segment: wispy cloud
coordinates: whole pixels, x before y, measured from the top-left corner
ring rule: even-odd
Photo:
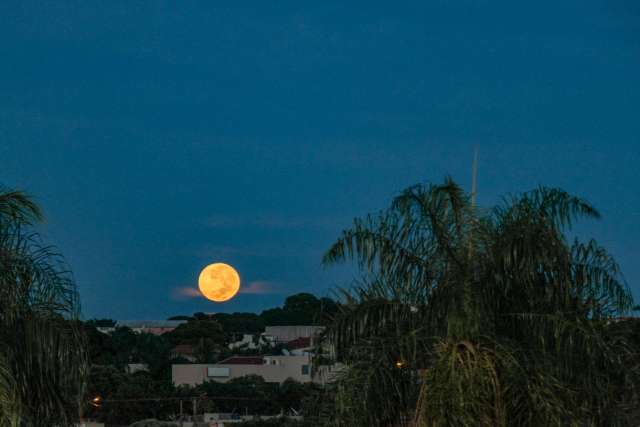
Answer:
[[[265,281],[255,281],[248,284],[240,289],[240,293],[245,294],[274,294],[279,293],[276,283]]]
[[[277,294],[281,292],[277,283],[268,281],[253,281],[245,285],[241,285],[239,292],[241,294],[259,295],[270,294]],[[197,287],[198,286],[184,286],[171,289],[171,298],[178,301],[204,297]]]
[[[171,290],[171,295],[172,299],[177,300],[183,300],[201,297],[203,296],[197,287],[183,286],[185,287],[176,287]]]

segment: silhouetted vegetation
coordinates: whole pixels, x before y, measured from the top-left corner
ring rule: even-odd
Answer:
[[[442,186],[412,186],[395,199],[389,209],[356,221],[325,254],[324,263],[355,259],[363,273],[360,283],[340,291],[340,302],[306,293],[289,296],[281,307],[250,313],[180,315],[173,318],[188,321],[165,335],[137,333],[108,319],[78,320],[78,296],[68,271],[55,251],[41,243],[32,226],[41,218],[38,208],[20,192],[0,192],[0,426],[67,426],[76,423],[81,412],[115,426],[147,418],[170,419],[189,412],[194,401],[198,411],[270,415],[304,414],[302,423],[283,417],[240,424],[246,426],[413,426],[632,426],[640,415],[640,320],[625,316],[637,309],[614,259],[593,240],[569,242],[566,233],[578,218],[599,218],[598,212],[586,202],[557,189],[542,188],[507,199],[494,209],[478,209],[460,187],[448,179]],[[233,379],[226,383],[209,382],[193,387],[173,387],[170,374],[171,363],[189,363],[173,350],[178,346],[192,347],[196,362],[212,363],[232,354],[227,345],[245,334],[259,335],[267,325],[327,325],[325,337],[332,351],[323,356],[347,365],[337,381],[325,387],[288,380],[281,384],[267,383],[257,375]],[[116,328],[108,335],[97,328]]]
[[[335,344],[337,358],[348,365],[336,384],[336,397],[332,425],[347,426],[604,426],[635,426],[640,402],[637,327],[623,318],[633,307],[633,299],[614,259],[593,240],[570,242],[565,233],[580,218],[599,218],[598,212],[585,201],[558,189],[543,188],[508,198],[493,209],[478,209],[459,186],[448,179],[443,185],[413,186],[401,193],[386,211],[357,220],[326,253],[324,263],[355,259],[364,275],[360,283],[343,291],[343,303],[326,336]]]
[[[0,195],[0,426],[20,427],[25,426],[68,426],[78,420],[80,408],[79,403],[84,393],[86,374],[85,340],[76,318],[79,312],[78,296],[73,279],[62,258],[53,247],[45,244],[33,227],[42,217],[40,209],[22,192],[1,190]]]

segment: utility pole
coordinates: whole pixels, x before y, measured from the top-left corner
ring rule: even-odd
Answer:
[[[196,420],[197,410],[197,401],[195,397],[194,397],[192,401],[193,409],[193,417],[194,422]]]

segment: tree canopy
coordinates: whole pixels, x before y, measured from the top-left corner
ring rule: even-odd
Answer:
[[[33,201],[22,192],[3,190],[0,194],[0,426],[66,426],[74,424],[78,419],[84,393],[86,369],[85,339],[77,319],[79,312],[79,300],[73,278],[62,258],[52,246],[44,244],[32,226],[42,219],[41,211]]]
[[[449,178],[441,185],[411,186],[394,199],[389,209],[355,220],[323,257],[326,264],[353,259],[362,271],[361,281],[342,291],[343,302],[327,332],[338,359],[348,365],[334,387],[336,391],[334,425],[363,426],[411,425],[420,426],[621,426],[634,424],[632,408],[638,408],[638,361],[628,337],[617,325],[633,306],[632,296],[613,257],[593,240],[570,240],[566,233],[579,218],[599,219],[600,215],[588,202],[558,189],[544,187],[506,198],[492,209],[474,207],[468,194]]]
[[[337,306],[336,302],[329,298],[325,297],[319,299],[311,293],[299,293],[286,298],[285,302],[282,308],[279,307],[265,310],[259,315],[265,325],[272,326],[303,325],[323,325],[337,310]]]

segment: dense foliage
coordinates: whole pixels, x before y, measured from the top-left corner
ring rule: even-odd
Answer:
[[[336,303],[332,299],[324,297],[319,299],[308,293],[300,293],[286,298],[283,308],[274,308],[263,311],[260,316],[264,324],[272,326],[287,325],[325,325],[338,308]]]
[[[0,426],[71,426],[78,420],[85,383],[86,363],[84,339],[76,319],[79,312],[78,295],[72,278],[62,259],[52,247],[44,244],[32,226],[42,218],[37,206],[21,192],[3,190],[0,194]]]
[[[410,187],[396,198],[389,209],[356,221],[325,254],[326,264],[355,258],[363,274],[362,280],[344,292],[344,302],[327,335],[335,346],[336,356],[348,366],[335,386],[337,395],[333,425],[350,426],[621,426],[634,425],[639,404],[637,348],[619,318],[632,308],[632,297],[613,258],[593,240],[570,242],[566,233],[578,218],[599,218],[598,212],[585,201],[557,189],[542,188],[506,199],[493,209],[477,209],[460,187],[449,179],[442,185]]]
[[[283,306],[264,310],[260,314],[250,313],[217,313],[213,314],[195,313],[191,316],[182,315],[172,316],[168,320],[202,320],[207,319],[217,321],[226,333],[243,334],[254,334],[264,331],[265,326],[300,325],[326,325],[338,309],[337,303],[329,297],[318,298],[311,293],[297,293],[286,298]],[[109,322],[106,318],[98,322]]]
[[[212,412],[259,415],[274,415],[306,412],[311,402],[307,398],[318,393],[320,388],[314,384],[302,384],[290,379],[281,384],[267,383],[259,376],[248,376],[233,379],[226,383],[208,382],[195,387],[174,387],[170,381],[155,378],[149,372],[139,372],[132,374],[127,374],[111,366],[92,368],[89,389],[90,395],[101,397],[97,404],[89,408],[88,416],[111,425],[127,425],[135,421],[152,418],[168,420],[177,419],[180,413],[180,401],[182,401],[182,414],[193,415],[193,401],[196,401],[197,413]]]

